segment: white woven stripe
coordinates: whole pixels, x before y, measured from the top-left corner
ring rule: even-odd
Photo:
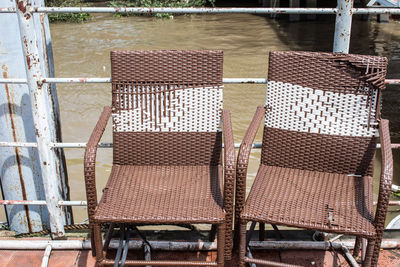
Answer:
[[[124,101],[129,103],[129,110],[123,110],[112,114],[114,123],[114,131],[119,132],[214,132],[218,131],[220,126],[223,94],[222,86],[217,88],[199,88],[179,89],[167,94],[157,94],[148,95],[146,100],[142,95],[141,99],[137,99],[137,95],[133,95],[132,99]]]
[[[268,108],[265,120],[265,125],[269,127],[302,132],[347,136],[370,137],[375,134],[375,127],[371,126],[368,130],[368,125],[370,106],[368,97],[364,95],[338,93],[334,92],[314,89],[286,83],[272,81],[268,81],[267,88],[266,105]],[[375,116],[376,104],[376,91],[372,102],[371,113],[371,117]],[[371,125],[374,125],[371,119]]]

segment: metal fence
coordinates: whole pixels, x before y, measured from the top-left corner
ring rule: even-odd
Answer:
[[[263,14],[332,14],[336,15],[333,52],[339,52],[348,53],[351,33],[352,16],[359,14],[400,14],[400,8],[353,8],[353,0],[338,0],[337,8],[125,8],[103,7],[33,7],[31,0],[16,0],[15,7],[9,8],[0,7],[0,13],[16,13],[18,17],[19,28],[25,63],[26,79],[14,78],[0,78],[0,83],[7,84],[27,84],[29,88],[37,143],[0,142],[0,147],[33,147],[38,149],[40,161],[40,167],[42,168],[45,191],[45,200],[6,200],[0,201],[1,205],[46,205],[49,213],[52,237],[62,237],[64,233],[64,226],[61,218],[62,206],[85,206],[87,201],[65,201],[59,200],[56,194],[57,186],[57,176],[55,154],[54,148],[84,148],[87,143],[58,143],[51,139],[49,128],[49,119],[51,115],[46,108],[48,104],[48,97],[43,87],[43,83],[111,83],[111,78],[62,78],[42,77],[37,42],[38,35],[34,29],[32,14],[37,13],[78,13],[82,12],[95,13],[133,13],[140,14],[149,13],[196,14],[215,14],[238,13]],[[224,78],[223,83],[238,84],[242,83],[251,84],[264,84],[268,81],[264,78]],[[386,84],[400,84],[400,80],[386,80]],[[101,143],[99,147],[112,147],[112,143]],[[400,148],[400,144],[393,144],[393,148]],[[260,143],[253,146],[259,148]],[[239,143],[234,145],[239,148]],[[397,201],[391,204],[399,204]]]

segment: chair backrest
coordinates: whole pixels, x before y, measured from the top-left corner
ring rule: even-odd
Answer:
[[[268,165],[299,169],[336,173],[360,175],[372,175],[372,164],[375,152],[378,123],[380,116],[380,92],[384,87],[384,81],[386,73],[387,59],[382,57],[332,53],[298,52],[271,52],[269,58],[268,81],[266,99],[266,113],[263,140],[262,155],[262,163]]]
[[[220,125],[222,110],[222,77],[223,51],[191,51],[155,50],[153,51],[111,51],[113,139],[114,144],[113,153],[114,164],[127,165],[216,165],[220,163],[222,140]]]

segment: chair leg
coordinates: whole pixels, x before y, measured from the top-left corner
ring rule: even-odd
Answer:
[[[239,267],[245,267],[245,261],[244,261],[246,253],[246,235],[247,221],[243,220],[241,220],[239,226],[239,249]]]
[[[378,266],[378,262],[379,258],[381,244],[382,240],[383,232],[382,233],[378,233],[376,238],[375,241],[373,253],[372,252],[371,266],[374,267]]]
[[[259,241],[264,241],[265,239],[265,223],[259,223]]]
[[[217,247],[217,262],[219,267],[224,267],[225,261],[225,235],[226,225],[224,224],[219,224],[218,227]]]
[[[353,253],[353,257],[356,259],[359,255],[360,254],[361,244],[362,238],[357,236],[355,242]]]
[[[375,239],[377,238],[370,238],[372,239],[368,239],[368,242],[365,253],[365,259],[363,261],[362,266],[365,267],[371,267],[371,263],[374,250],[375,246]]]
[[[92,256],[95,257],[96,255],[96,247],[94,237],[94,230],[93,223],[90,223],[90,234],[91,244],[91,248]]]
[[[96,266],[100,266],[104,256],[102,249],[102,242],[101,229],[100,224],[96,223],[93,226],[93,237],[95,244],[96,262]]]
[[[225,224],[225,264],[226,264],[232,260],[232,244],[233,240],[232,233],[232,224],[227,222]]]

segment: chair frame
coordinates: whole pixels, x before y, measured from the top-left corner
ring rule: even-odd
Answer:
[[[239,266],[245,266],[246,263],[273,264],[273,266],[288,266],[288,264],[272,262],[258,259],[251,259],[246,256],[246,236],[248,220],[244,220],[240,216],[246,200],[246,184],[247,170],[249,162],[249,158],[253,142],[261,123],[265,117],[267,107],[263,106],[259,106],[256,111],[243,140],[240,147],[237,162],[235,205],[235,229],[234,248],[239,249],[239,257],[240,259]],[[376,235],[368,239],[368,244],[363,253],[364,257],[362,255],[363,266],[377,266],[379,254],[380,246],[382,239],[391,190],[393,171],[393,164],[389,126],[389,121],[381,118],[379,125],[380,140],[382,155],[382,167],[380,177],[379,196],[373,224],[376,231]],[[363,237],[357,236],[353,255],[357,258],[359,254]],[[264,229],[264,223],[260,222],[260,229]],[[263,232],[260,236],[260,240],[262,240]]]
[[[236,170],[236,161],[233,137],[231,119],[229,110],[222,110],[221,116],[223,128],[223,142],[224,146],[223,175],[224,186],[223,191],[223,209],[225,212],[225,220],[218,224],[212,224],[211,239],[214,239],[216,229],[217,231],[217,262],[188,261],[169,261],[126,260],[124,265],[131,266],[155,265],[162,266],[168,265],[173,266],[224,266],[225,262],[231,260],[232,246],[233,201]],[[112,112],[111,106],[105,106],[87,144],[84,157],[84,170],[90,230],[92,250],[92,255],[96,257],[96,262],[97,266],[102,266],[106,264],[114,264],[114,261],[106,259],[101,234],[101,223],[95,220],[94,216],[96,208],[98,204],[97,200],[96,181],[95,171],[97,148],[103,134]],[[115,227],[112,223],[110,231]],[[189,221],[186,223],[195,223]]]

